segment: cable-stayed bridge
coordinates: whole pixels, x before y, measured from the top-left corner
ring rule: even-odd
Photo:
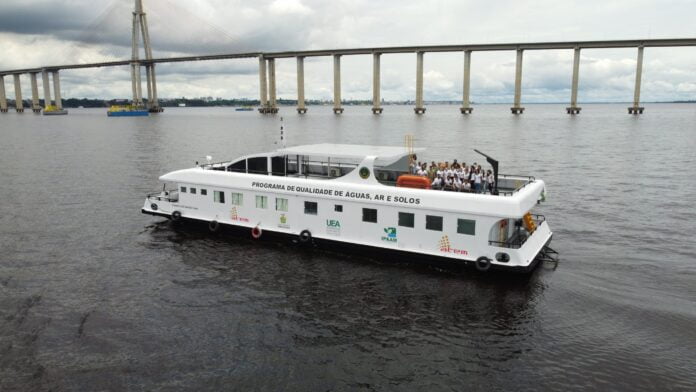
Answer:
[[[306,114],[304,72],[304,59],[308,57],[333,57],[333,112],[339,114],[345,110],[341,105],[341,57],[355,55],[371,55],[373,60],[372,85],[373,104],[372,111],[375,115],[382,113],[381,98],[381,56],[400,53],[413,53],[416,57],[416,87],[414,112],[422,115],[426,110],[423,98],[423,62],[426,53],[445,52],[459,52],[463,54],[463,77],[461,114],[471,114],[473,110],[470,99],[470,76],[472,52],[510,51],[516,54],[515,70],[514,97],[510,111],[514,114],[522,114],[522,66],[525,51],[566,49],[573,51],[571,93],[567,114],[579,114],[581,110],[577,99],[578,93],[581,50],[589,49],[636,48],[637,54],[633,103],[627,110],[632,114],[641,114],[644,110],[640,103],[644,49],[651,47],[675,47],[696,46],[696,38],[551,42],[483,44],[439,45],[312,50],[300,51],[222,53],[218,54],[157,58],[153,57],[148,28],[147,16],[143,9],[142,0],[135,0],[135,6],[132,14],[131,59],[87,63],[46,65],[40,67],[5,70],[0,71],[0,112],[8,112],[4,76],[13,76],[15,95],[15,111],[22,113],[24,109],[21,86],[21,75],[30,76],[32,96],[30,107],[34,112],[41,113],[37,75],[41,74],[44,104],[62,110],[62,101],[60,89],[60,70],[128,66],[131,70],[132,102],[135,107],[145,107],[152,112],[162,112],[157,96],[156,65],[163,63],[190,62],[250,58],[258,58],[260,113],[277,113],[275,60],[281,58],[295,58],[297,65],[297,112]],[[144,67],[147,99],[142,96],[142,71]],[[142,42],[145,57],[140,59],[140,46]],[[50,75],[53,80],[53,95],[51,94]]]

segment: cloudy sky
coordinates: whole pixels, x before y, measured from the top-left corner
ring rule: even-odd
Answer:
[[[436,0],[424,1],[388,0],[143,0],[155,57],[200,54],[384,46],[481,43],[696,37],[696,0],[638,0],[570,1],[548,0],[523,1],[508,0],[470,1]],[[3,0],[0,9],[0,70],[48,65],[127,59],[130,54],[132,0]],[[191,97],[258,98],[258,62],[254,59],[232,60],[158,65],[158,90],[161,97]],[[633,98],[636,49],[583,50],[581,60],[579,101],[624,102]],[[643,101],[696,99],[696,47],[690,48],[649,48],[645,50],[642,96]],[[566,102],[569,98],[573,51],[525,51],[523,70],[523,102]],[[512,102],[515,59],[514,52],[475,52],[472,57],[472,100],[479,102]],[[70,70],[61,72],[63,97],[126,98],[130,96],[129,67]],[[461,96],[463,54],[459,53],[425,54],[425,100],[459,100]],[[415,54],[382,55],[382,98],[389,100],[413,99],[415,94]],[[371,56],[349,56],[342,59],[342,94],[344,99],[371,99]],[[332,63],[330,58],[310,58],[304,63],[307,99],[332,99]],[[278,96],[284,98],[296,98],[295,59],[277,60]],[[31,94],[27,77],[22,87],[25,98]],[[12,97],[11,78],[5,78],[7,92]]]

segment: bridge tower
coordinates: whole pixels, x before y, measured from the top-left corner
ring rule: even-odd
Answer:
[[[132,32],[132,48],[131,75],[133,99],[133,105],[140,107],[144,106],[141,83],[141,62],[145,65],[147,89],[147,107],[150,112],[161,112],[164,110],[159,106],[157,94],[155,71],[155,64],[151,62],[152,58],[152,53],[146,15],[143,9],[142,0],[135,0],[135,8],[133,13]],[[141,61],[139,52],[140,36],[142,36],[143,45],[145,56],[145,61]]]

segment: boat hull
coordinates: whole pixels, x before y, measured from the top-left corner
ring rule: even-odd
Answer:
[[[43,111],[43,115],[49,116],[50,115],[67,115],[68,113],[68,111],[64,109],[60,109],[62,110],[57,110]]]
[[[326,238],[313,238],[307,243],[301,242],[299,236],[295,234],[264,228],[260,237],[255,239],[252,233],[252,229],[246,226],[219,222],[215,234],[224,233],[240,238],[258,241],[264,241],[287,242],[308,248],[317,248],[331,252],[336,252],[359,255],[396,264],[421,264],[453,271],[471,270],[476,271],[474,260],[466,260],[421,253],[395,248],[390,248],[333,240]],[[508,266],[497,264],[491,264],[490,271],[515,274],[528,274],[534,271],[539,264],[536,254],[530,264],[525,266]],[[196,228],[210,231],[210,221],[196,218],[181,216],[175,223],[186,224]],[[143,208],[140,210],[144,214],[172,219],[169,213],[154,211]],[[551,234],[545,242],[545,247],[551,242],[552,236]]]
[[[135,110],[131,111],[123,111],[107,112],[107,116],[110,117],[132,117],[145,116],[149,116],[149,112],[146,110]]]

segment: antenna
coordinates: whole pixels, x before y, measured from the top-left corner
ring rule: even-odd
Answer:
[[[409,165],[415,162],[416,160],[414,152],[413,135],[411,134],[406,134],[405,137],[405,144],[407,149],[409,160]]]
[[[284,134],[283,117],[280,117],[280,140],[282,148],[286,148],[286,143]]]

